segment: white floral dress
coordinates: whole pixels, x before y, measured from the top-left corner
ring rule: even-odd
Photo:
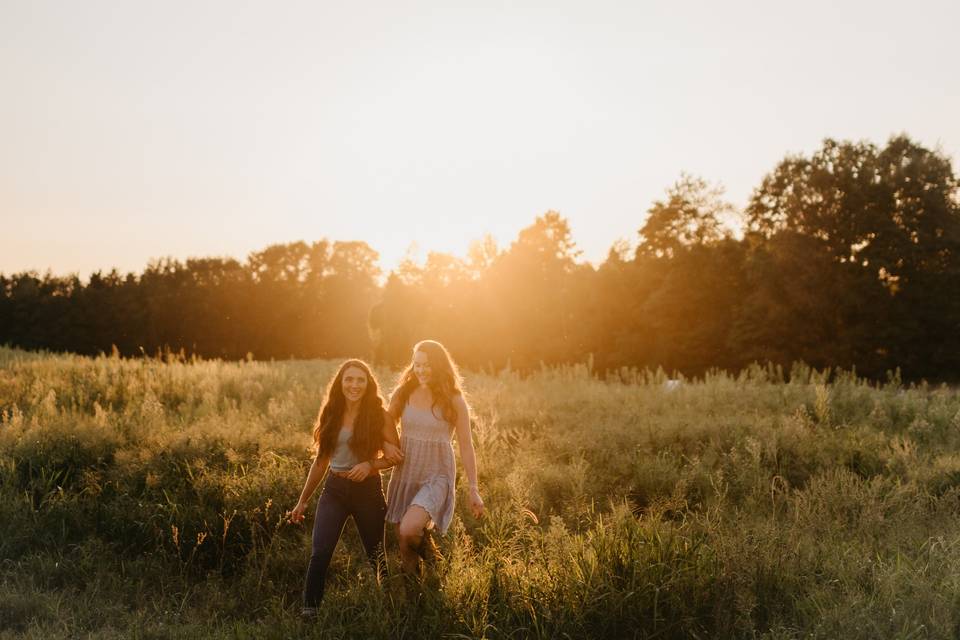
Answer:
[[[433,411],[419,408],[407,403],[401,417],[401,446],[404,456],[403,462],[393,469],[387,491],[387,508],[386,521],[398,524],[411,505],[418,505],[425,509],[441,535],[446,532],[451,522],[454,511],[456,467],[452,441],[452,429],[448,422],[436,416],[437,407]]]

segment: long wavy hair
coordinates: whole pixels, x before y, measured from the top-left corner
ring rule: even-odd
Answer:
[[[464,395],[462,388],[462,381],[457,367],[446,348],[439,342],[432,340],[422,340],[413,347],[413,355],[419,352],[425,353],[431,368],[431,375],[428,384],[433,399],[432,410],[439,409],[441,417],[453,428],[457,418],[457,411],[453,404],[453,398],[458,395]],[[404,407],[413,391],[420,385],[414,371],[413,360],[400,375],[392,396],[397,397],[399,406]]]
[[[349,359],[342,364],[333,380],[329,383],[326,392],[326,398],[319,412],[313,428],[313,438],[315,451],[318,456],[331,455],[335,449],[346,407],[346,399],[343,392],[342,384],[345,371],[353,366],[363,371],[367,378],[367,386],[360,402],[359,412],[354,421],[352,435],[349,441],[350,448],[362,461],[371,458],[383,447],[382,431],[384,424],[384,400],[380,395],[378,383],[369,366],[360,359]]]

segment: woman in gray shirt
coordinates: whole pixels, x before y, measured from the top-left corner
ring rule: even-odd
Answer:
[[[385,565],[383,548],[385,504],[379,471],[402,460],[394,421],[385,410],[377,382],[368,365],[361,360],[351,359],[343,363],[327,389],[326,398],[314,426],[313,437],[316,453],[297,505],[290,511],[289,520],[295,523],[302,522],[311,496],[329,468],[321,495],[318,501],[313,530],[312,553],[305,580],[303,616],[314,617],[323,594],[327,569],[347,518],[352,516],[367,555],[377,575],[381,574]]]

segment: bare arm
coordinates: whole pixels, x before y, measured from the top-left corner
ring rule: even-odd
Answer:
[[[484,505],[479,493],[476,458],[470,425],[469,408],[461,394],[453,399],[457,414],[457,419],[455,427],[456,436],[460,447],[461,459],[469,485],[468,494],[471,509],[477,518],[484,513]]]
[[[302,522],[310,498],[323,478],[329,463],[329,455],[323,456],[318,455],[313,461],[309,470],[304,486],[297,504],[289,513],[289,521],[295,523]]]
[[[373,463],[375,469],[382,470],[393,466],[400,463],[403,459],[403,455],[400,449],[400,442],[395,420],[392,413],[385,411],[382,435],[384,443],[384,457],[375,459]]]
[[[387,411],[387,412],[391,418],[392,425],[396,425],[400,420],[403,412],[403,408],[400,404],[399,393],[394,393],[391,397]]]

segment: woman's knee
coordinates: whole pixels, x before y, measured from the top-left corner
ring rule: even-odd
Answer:
[[[414,547],[418,544],[423,534],[423,530],[414,526],[409,525],[405,526],[401,525],[398,531],[398,539],[400,544],[408,548]]]

